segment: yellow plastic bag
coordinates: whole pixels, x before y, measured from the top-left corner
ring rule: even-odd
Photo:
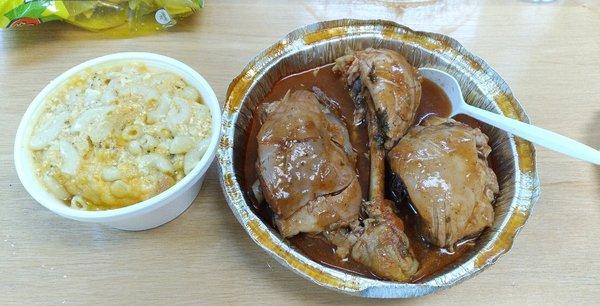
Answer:
[[[163,29],[175,25],[177,19],[187,16],[200,9],[203,5],[203,0],[101,0],[79,1],[41,0],[0,0],[0,28],[11,28],[26,25],[34,25],[55,20],[66,21],[79,27],[94,31],[111,30],[111,32],[124,34],[137,32],[142,33]]]

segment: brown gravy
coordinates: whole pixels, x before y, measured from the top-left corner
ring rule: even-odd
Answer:
[[[358,154],[357,167],[364,198],[368,198],[369,186],[369,163],[364,153],[367,152],[368,141],[366,125],[352,126],[354,105],[344,81],[332,71],[333,63],[324,66],[288,76],[276,82],[271,91],[265,98],[264,103],[279,100],[290,90],[306,89],[311,91],[314,85],[322,90],[334,102],[336,111],[349,128],[352,144]],[[462,255],[471,251],[475,243],[476,238],[464,241],[458,244],[453,252],[433,246],[426,242],[417,231],[417,214],[409,203],[393,192],[390,182],[392,175],[386,181],[388,192],[388,197],[396,201],[400,217],[404,220],[406,233],[411,241],[411,245],[420,264],[420,268],[412,280],[414,282],[432,275],[456,262]],[[304,234],[300,234],[288,239],[293,246],[314,261],[349,272],[373,278],[379,278],[370,272],[368,268],[350,258],[346,261],[342,261],[335,253],[335,247],[319,235],[314,237]],[[274,228],[272,212],[266,203],[258,203],[252,194],[252,184],[257,178],[255,166],[257,155],[257,145],[256,136],[260,128],[258,120],[252,120],[247,140],[245,155],[243,159],[243,170],[241,181],[247,196],[252,202],[253,207],[260,218]],[[425,78],[422,83],[422,93],[421,102],[417,112],[416,123],[431,115],[447,117],[451,114],[451,105],[443,90]],[[461,116],[459,120],[478,128],[477,121],[465,120]]]

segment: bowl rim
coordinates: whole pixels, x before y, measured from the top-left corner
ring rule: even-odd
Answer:
[[[82,221],[92,221],[101,222],[116,221],[157,209],[170,203],[169,199],[177,195],[195,182],[207,171],[215,156],[220,136],[220,129],[221,109],[217,98],[212,88],[200,74],[186,64],[167,56],[146,52],[118,52],[90,59],[71,68],[57,76],[40,91],[29,105],[21,120],[15,137],[14,152],[14,162],[19,179],[27,191],[39,204],[56,213],[65,217]],[[204,104],[209,107],[211,114],[211,132],[210,141],[206,152],[191,172],[165,191],[143,201],[127,206],[110,210],[90,211],[73,209],[47,191],[32,171],[31,150],[27,147],[26,138],[37,118],[46,101],[46,97],[72,77],[85,70],[106,65],[139,61],[149,66],[175,73],[183,78],[187,83],[196,88],[199,92]]]
[[[289,245],[261,220],[252,210],[244,198],[242,188],[235,176],[233,162],[233,141],[240,109],[246,93],[255,86],[264,73],[284,58],[296,52],[339,39],[344,39],[344,35],[367,36],[382,36],[386,33],[397,34],[401,32],[415,44],[429,51],[429,47],[437,47],[436,42],[443,42],[465,54],[474,70],[476,67],[497,78],[497,84],[509,98],[510,106],[519,111],[513,115],[518,120],[529,122],[528,116],[504,80],[482,59],[470,52],[454,39],[442,34],[417,31],[391,21],[376,20],[340,19],[314,23],[299,28],[286,35],[252,59],[230,85],[227,94],[223,112],[221,142],[217,155],[219,166],[221,187],[230,208],[244,229],[254,242],[280,263],[301,276],[324,287],[348,294],[365,297],[388,298],[406,298],[426,295],[443,288],[447,288],[477,274],[492,264],[511,248],[514,239],[527,220],[539,197],[540,189],[534,146],[530,143],[508,135],[512,152],[515,152],[515,183],[519,186],[510,202],[510,209],[498,227],[504,231],[503,248],[498,249],[494,248],[487,250],[480,258],[478,253],[468,259],[463,265],[471,264],[466,267],[451,278],[434,281],[440,276],[415,283],[404,283],[379,280],[353,275],[316,263]],[[378,33],[360,30],[369,27],[377,27]],[[499,241],[500,237],[485,244],[492,246]],[[520,153],[526,154],[526,161],[522,165]],[[350,28],[346,32],[341,30],[346,26]]]

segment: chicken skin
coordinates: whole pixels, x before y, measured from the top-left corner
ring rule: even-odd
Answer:
[[[301,90],[286,95],[282,100],[264,105],[261,116],[263,123],[257,136],[258,146],[258,156],[256,167],[263,196],[275,214],[275,223],[283,237],[290,237],[302,232],[315,234],[327,229],[333,229],[350,223],[358,218],[362,196],[355,168],[355,154],[349,142],[348,132],[345,126],[323,106],[318,101],[312,92]]]
[[[415,114],[421,100],[421,78],[417,70],[407,62],[405,58],[395,51],[384,49],[374,49],[370,48],[363,51],[356,51],[336,59],[334,70],[341,72],[355,96],[363,92],[367,92],[373,102],[384,141],[385,150],[390,150],[413,124],[415,119]]]
[[[440,247],[452,248],[456,242],[466,237],[475,235],[492,224],[494,217],[493,201],[499,190],[496,176],[487,163],[487,158],[491,151],[488,143],[488,137],[479,130],[454,120],[436,117],[430,117],[419,126],[413,127],[388,154],[388,160],[394,173],[402,179],[412,204],[417,211],[420,219],[420,228],[427,240]]]

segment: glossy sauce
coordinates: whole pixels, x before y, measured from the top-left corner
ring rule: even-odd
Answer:
[[[347,126],[351,137],[351,143],[357,154],[357,169],[364,199],[368,198],[369,188],[369,162],[365,154],[368,149],[368,140],[366,122],[361,122],[357,125],[353,125],[353,117],[354,105],[344,81],[332,71],[333,63],[321,67],[289,76],[277,81],[269,94],[265,97],[264,102],[271,102],[279,100],[290,90],[306,89],[311,91],[316,85],[332,102],[329,106],[332,111],[338,115]],[[464,254],[469,252],[475,244],[476,238],[459,242],[453,252],[431,245],[424,240],[418,232],[416,212],[406,200],[402,194],[397,193],[397,180],[389,172],[386,181],[387,197],[396,201],[399,215],[405,223],[405,231],[411,242],[411,246],[420,265],[418,272],[411,280],[415,281],[430,276],[454,263]],[[306,234],[300,234],[287,239],[293,246],[314,261],[349,272],[373,278],[379,278],[370,272],[368,268],[349,258],[345,260],[340,259],[335,253],[335,247],[321,236],[310,236]],[[257,178],[256,164],[257,154],[257,145],[256,136],[260,128],[260,124],[255,113],[250,126],[243,163],[242,185],[255,210],[261,219],[273,227],[273,213],[266,203],[258,203],[252,193],[252,184]],[[422,82],[422,93],[421,102],[417,112],[416,122],[418,123],[428,116],[435,115],[442,117],[448,117],[451,112],[451,105],[445,93],[436,85],[425,78]],[[478,123],[469,121],[464,123],[470,124]]]

